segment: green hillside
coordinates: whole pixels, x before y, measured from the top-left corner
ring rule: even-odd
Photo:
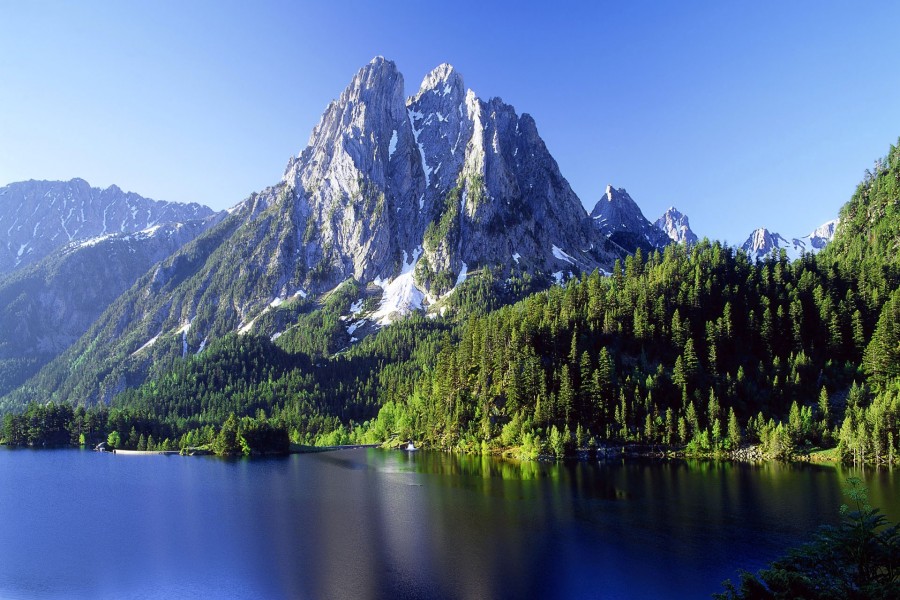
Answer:
[[[146,415],[146,435],[170,437],[190,445],[213,442],[231,413],[282,430],[296,443],[325,444],[413,439],[433,447],[471,451],[511,448],[521,456],[564,453],[594,445],[631,443],[703,454],[724,454],[747,442],[759,443],[770,456],[790,456],[806,448],[837,446],[844,458],[869,461],[895,460],[900,419],[900,302],[898,270],[900,152],[894,146],[843,209],[836,239],[822,254],[792,262],[776,257],[753,263],[743,253],[710,241],[629,257],[607,277],[596,272],[505,306],[502,301],[516,284],[494,281],[489,273],[473,277],[454,293],[448,317],[433,319],[416,317],[394,324],[348,348],[339,320],[358,290],[336,295],[331,302],[292,313],[298,326],[275,342],[250,336],[227,336],[198,356],[174,362],[165,373],[112,399],[114,409]]]

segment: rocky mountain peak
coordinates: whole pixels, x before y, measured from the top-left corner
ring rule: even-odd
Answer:
[[[330,148],[341,136],[345,139],[363,139],[384,124],[385,119],[389,122],[398,122],[403,116],[403,98],[404,80],[393,62],[378,56],[359,70],[337,100],[330,103],[311,135],[306,150],[323,146]]]
[[[778,233],[771,232],[764,228],[755,229],[740,248],[746,252],[751,260],[761,259],[775,251],[784,249],[789,260],[795,260],[799,258],[805,253],[817,253],[833,240],[839,220],[835,219],[823,224],[805,236],[797,238],[793,238],[789,241]]]
[[[809,240],[811,249],[819,250],[823,248],[834,239],[835,232],[839,223],[839,219],[834,219],[825,223],[817,228],[805,238]]]
[[[596,204],[590,215],[595,225],[603,235],[626,250],[631,250],[638,248],[649,250],[663,247],[670,242],[669,237],[646,219],[637,204],[630,196],[624,188],[616,188],[611,185],[607,185],[604,194]]]
[[[536,286],[598,268],[609,269],[623,253],[597,232],[540,136],[533,119],[497,98],[485,102],[464,88],[463,79],[450,65],[441,65],[426,76],[417,95],[405,99],[403,78],[392,61],[378,57],[358,71],[337,99],[329,104],[310,136],[309,145],[289,161],[283,180],[237,204],[223,221],[139,280],[123,300],[125,314],[109,312],[96,325],[109,342],[94,356],[100,363],[128,355],[138,367],[151,357],[200,351],[209,342],[230,332],[279,335],[292,325],[289,313],[278,312],[283,304],[318,301],[350,279],[363,296],[353,301],[353,332],[364,321],[387,323],[399,315],[440,303],[469,277],[489,268],[499,282],[529,275]],[[110,374],[85,394],[98,399],[126,384]]]
[[[608,184],[605,191],[605,195],[608,202],[613,202],[614,198],[614,193],[620,193],[616,195],[628,196],[624,189],[619,190],[615,190],[611,184]]]
[[[466,92],[462,76],[457,72],[453,66],[447,63],[443,63],[434,69],[424,77],[416,95],[410,99],[409,103],[416,102],[420,100],[427,93],[443,97],[450,96],[457,102],[465,97]]]
[[[741,249],[745,251],[752,260],[763,257],[769,254],[774,250],[789,247],[789,242],[778,233],[771,232],[765,228],[758,228],[753,231],[745,242],[741,245]]]
[[[690,227],[688,217],[679,211],[674,207],[669,207],[665,213],[655,222],[655,226],[665,233],[674,243],[684,243],[690,245],[697,243],[698,239]]]

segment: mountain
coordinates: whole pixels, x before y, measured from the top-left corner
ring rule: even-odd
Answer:
[[[5,394],[63,351],[85,333],[100,314],[155,263],[167,257],[220,219],[222,215],[214,215],[205,219],[160,225],[132,234],[110,234],[68,244],[40,261],[0,277],[0,331],[5,332],[0,341],[0,395]]]
[[[484,101],[465,89],[462,78],[449,64],[440,65],[425,77],[417,94],[403,101],[403,78],[392,62],[378,57],[360,71],[337,101],[329,106],[303,152],[289,163],[283,183],[297,212],[297,227],[303,230],[304,249],[296,262],[309,268],[320,267],[320,281],[306,283],[320,292],[347,278],[380,282],[391,297],[390,282],[402,277],[404,290],[396,303],[400,308],[434,300],[479,267],[498,266],[505,272],[516,270],[533,273],[591,269],[612,260],[611,249],[596,245],[583,208],[539,136],[533,119],[527,114],[520,115],[498,98]]]
[[[403,78],[392,62],[379,57],[360,69],[339,98],[329,104],[302,152],[289,160],[282,181],[242,201],[219,223],[149,272],[104,313],[88,333],[30,383],[23,396],[94,401],[142,381],[150,370],[174,357],[200,351],[207,343],[234,331],[279,335],[346,281],[358,283],[354,327],[389,322],[397,316],[438,303],[472,275],[487,269],[501,281],[529,278],[549,283],[575,273],[611,266],[624,252],[599,235],[538,134],[534,119],[495,98],[485,102],[464,87],[462,77],[449,65],[441,65],[426,76],[415,96],[403,99]]]
[[[617,189],[608,184],[604,195],[596,204],[590,215],[596,228],[600,233],[626,252],[632,252],[639,247],[646,252],[661,248],[671,243],[669,236],[647,220],[638,206],[624,188]]]
[[[183,223],[190,220],[206,218],[213,214],[213,210],[198,204],[186,204],[151,200],[130,192],[124,192],[114,185],[105,189],[93,188],[81,178],[68,181],[29,181],[13,183],[0,188],[0,275],[36,262],[71,242],[114,233],[134,233],[162,223]]]
[[[826,246],[834,237],[839,220],[835,219],[827,222],[805,236],[798,238],[793,238],[790,242],[778,233],[769,232],[766,228],[756,229],[741,246],[751,260],[761,259],[775,251],[785,250],[789,260],[796,260],[805,253],[816,254]]]
[[[683,243],[688,245],[692,245],[698,243],[698,238],[690,227],[689,221],[687,216],[680,212],[675,207],[671,207],[653,224],[659,229],[664,232],[669,239],[676,243]]]

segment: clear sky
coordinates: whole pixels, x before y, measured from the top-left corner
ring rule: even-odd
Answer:
[[[535,118],[541,134],[573,188],[590,210],[608,183],[626,188],[652,221],[672,204],[687,214],[696,233],[740,244],[755,227],[766,226],[788,237],[802,235],[836,215],[868,167],[900,137],[900,79],[896,67],[900,3],[796,1],[792,2],[499,2],[459,0],[452,2],[264,2],[198,1],[56,2],[0,0],[0,185],[19,180],[83,178],[100,188],[112,184],[157,199],[196,201],[221,209],[280,179],[288,157],[301,151],[327,103],[338,96],[357,70],[377,54],[395,60],[412,94],[426,73],[441,62],[451,62],[481,98],[497,96]]]

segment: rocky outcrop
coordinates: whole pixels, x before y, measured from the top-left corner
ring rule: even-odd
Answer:
[[[674,243],[692,245],[698,243],[698,238],[695,233],[691,230],[688,217],[679,211],[675,207],[671,207],[653,224],[661,231]]]

